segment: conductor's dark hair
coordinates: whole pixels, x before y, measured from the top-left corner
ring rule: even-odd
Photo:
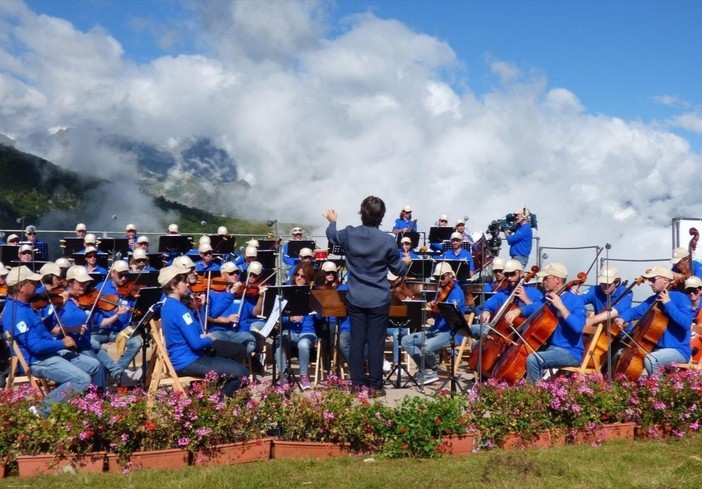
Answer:
[[[379,227],[384,217],[386,210],[383,200],[375,196],[368,196],[362,201],[360,209],[361,220],[363,225],[374,227]]]

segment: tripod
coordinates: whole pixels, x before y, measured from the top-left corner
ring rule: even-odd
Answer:
[[[394,364],[392,369],[386,376],[384,383],[392,385],[396,388],[406,388],[410,382],[419,388],[420,386],[416,379],[411,375],[406,366],[402,364],[401,358],[402,352],[402,345],[403,329],[405,329],[410,322],[410,319],[401,324],[397,324],[391,320],[391,323],[398,328],[398,334],[397,338],[398,346],[398,362]],[[402,384],[402,374],[403,370],[406,373],[409,380]],[[396,375],[396,378],[393,384],[392,378]]]

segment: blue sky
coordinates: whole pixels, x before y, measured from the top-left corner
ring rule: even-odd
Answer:
[[[334,37],[345,29],[339,20],[349,15],[370,11],[379,17],[399,20],[416,32],[428,34],[449,43],[463,66],[459,70],[476,93],[484,93],[496,82],[486,67],[486,58],[516,63],[523,70],[533,70],[547,77],[550,85],[567,88],[575,93],[589,112],[606,114],[634,120],[664,119],[679,112],[680,108],[700,108],[702,102],[698,86],[702,76],[702,64],[698,61],[702,48],[702,2],[693,0],[641,1],[562,1],[508,0],[488,1],[426,0],[341,0],[328,6],[330,35]],[[165,54],[197,52],[198,47],[191,45],[188,38],[181,35],[166,49],[158,46],[153,35],[154,29],[145,28],[144,19],[163,29],[186,22],[191,13],[187,4],[173,0],[30,0],[26,3],[35,11],[66,19],[83,31],[101,25],[123,45],[125,56],[138,62],[146,62]],[[674,97],[675,106],[658,103],[656,97]],[[679,128],[680,133],[697,140],[695,135]]]

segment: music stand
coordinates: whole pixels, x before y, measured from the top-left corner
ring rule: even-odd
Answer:
[[[455,362],[456,334],[469,337],[470,335],[470,327],[456,304],[447,302],[440,302],[436,305],[441,313],[450,329],[450,346],[451,350],[450,373],[449,377],[439,386],[438,391],[441,391],[450,381],[450,391],[452,395],[456,393],[457,387],[464,395],[468,392],[459,384],[459,380],[455,375]]]
[[[61,240],[64,250],[64,257],[70,257],[74,253],[78,252],[84,249],[84,238],[74,237],[66,237]]]
[[[447,263],[450,265],[456,276],[456,280],[460,282],[468,280],[470,277],[470,270],[469,265],[467,259],[453,260],[447,259],[442,262]]]
[[[8,265],[13,267],[22,266],[26,266],[33,272],[38,272],[43,265],[47,263],[46,261],[41,261],[33,260],[29,262],[20,262],[16,257],[14,260],[9,262]]]
[[[210,243],[213,249],[213,253],[222,254],[229,254],[234,252],[236,242],[234,238],[229,236],[215,235],[210,236]]]
[[[102,254],[98,253],[97,256],[97,260],[96,264],[105,268],[109,270],[110,266],[108,264],[108,257],[106,254]],[[86,262],[84,253],[74,253],[73,256],[74,264],[79,265],[85,266]]]
[[[451,235],[454,231],[454,229],[450,227],[431,227],[429,233],[428,239],[430,243],[441,243],[445,241],[450,241]]]
[[[416,387],[422,389],[417,381],[410,373],[406,366],[402,362],[401,358],[402,354],[402,347],[403,329],[408,329],[410,334],[422,328],[422,311],[426,304],[426,301],[420,300],[407,300],[402,302],[407,306],[407,315],[404,321],[395,319],[390,319],[390,323],[394,326],[398,328],[398,363],[394,364],[392,369],[385,377],[384,384],[389,384],[398,389],[405,388],[412,382]],[[405,372],[408,378],[404,385],[402,383],[402,372]],[[395,375],[394,383],[392,379]]]
[[[95,284],[99,283],[105,280],[106,276],[99,272],[92,272],[94,273],[89,273],[89,275],[92,279]]]
[[[19,246],[5,245],[0,245],[0,261],[8,266],[14,261],[18,261],[18,256]]]
[[[345,253],[341,245],[333,244],[330,241],[328,244],[328,255],[332,255],[341,256],[345,255]]]
[[[159,237],[158,251],[162,253],[174,254],[177,255],[186,253],[192,249],[192,236],[174,235],[164,235]]]
[[[148,253],[147,256],[149,265],[159,271],[164,265],[164,255],[160,253]]]
[[[432,273],[432,269],[433,261],[429,259],[413,259],[410,264],[406,275],[409,277],[411,276],[423,280],[427,277],[430,277]]]
[[[119,252],[121,255],[126,257],[130,251],[127,238],[101,238],[97,244],[97,249],[104,252],[114,256]]]
[[[402,238],[409,237],[411,241],[412,247],[413,249],[418,247],[419,243],[420,233],[413,231],[404,231],[396,234],[396,242],[399,249],[401,242]]]
[[[259,239],[257,240],[259,244],[259,245],[257,249],[260,250],[267,251],[271,250],[275,250],[277,244],[277,240],[265,239]]]
[[[256,260],[261,263],[263,269],[267,270],[271,270],[275,268],[276,254],[275,250],[258,250]]]
[[[128,281],[133,281],[135,285],[139,285],[145,288],[154,287],[159,287],[158,280],[158,272],[148,271],[139,272],[137,271],[129,271]]]
[[[148,366],[147,351],[151,344],[151,328],[150,323],[151,319],[160,316],[160,310],[163,303],[158,301],[162,292],[160,288],[144,289],[141,292],[150,291],[143,295],[145,298],[143,304],[146,305],[148,298],[152,297],[152,289],[157,293],[155,302],[151,304],[134,328],[128,339],[130,339],[136,334],[140,334],[142,338],[142,366]],[[144,385],[148,372],[148,368],[143,368],[141,384]],[[141,293],[135,305],[135,309],[140,304],[139,300],[142,296]]]
[[[299,253],[302,248],[308,248],[314,250],[316,246],[315,241],[309,240],[292,240],[287,242],[287,256],[293,258],[299,258]]]

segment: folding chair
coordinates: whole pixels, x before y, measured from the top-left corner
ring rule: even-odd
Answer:
[[[186,394],[185,386],[193,382],[203,380],[199,378],[188,376],[179,376],[176,372],[171,362],[165,345],[165,341],[160,320],[151,320],[151,331],[153,343],[153,347],[146,378],[146,383],[150,394],[155,394],[159,387],[164,386],[170,386],[176,391]]]

